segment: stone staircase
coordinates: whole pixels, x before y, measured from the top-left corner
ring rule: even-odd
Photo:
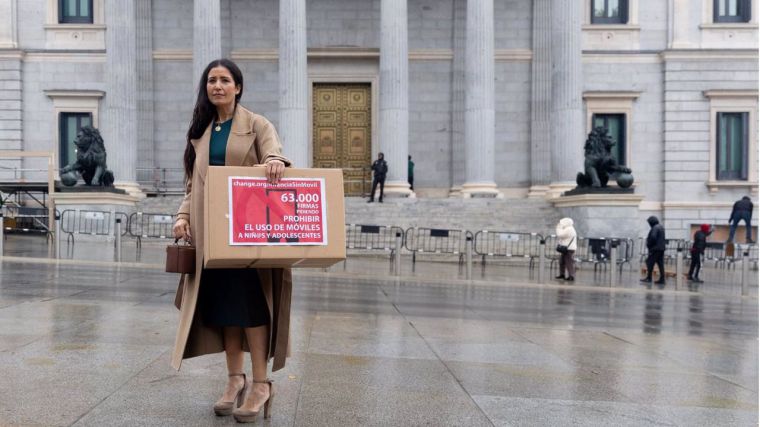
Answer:
[[[460,229],[474,231],[482,230],[547,233],[553,231],[560,217],[558,211],[549,203],[542,199],[471,199],[467,200],[456,198],[424,198],[412,199],[386,198],[383,203],[366,203],[366,198],[346,197],[346,223],[356,224],[400,226],[405,229],[409,227],[418,227]],[[163,213],[175,213],[181,200],[179,195],[143,199],[138,207],[140,212]]]

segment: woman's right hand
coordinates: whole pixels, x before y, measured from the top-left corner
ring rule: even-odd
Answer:
[[[189,221],[183,218],[179,218],[181,219],[177,219],[173,227],[173,232],[175,239],[183,238],[187,241],[191,241],[192,237],[190,231],[190,226]]]

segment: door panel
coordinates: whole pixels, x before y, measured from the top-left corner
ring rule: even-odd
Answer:
[[[317,168],[342,168],[344,173],[344,190],[346,195],[360,196],[368,189],[370,177],[369,167],[371,162],[371,93],[369,84],[315,84],[313,90],[313,165]]]

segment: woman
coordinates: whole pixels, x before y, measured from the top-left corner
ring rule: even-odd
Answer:
[[[278,135],[270,121],[238,105],[244,88],[242,74],[232,61],[222,59],[211,62],[203,72],[191,123],[188,131],[184,162],[186,178],[186,194],[178,211],[173,229],[174,235],[192,241],[196,247],[196,268],[194,274],[183,275],[174,302],[180,310],[180,318],[171,365],[178,370],[183,359],[211,353],[225,352],[229,380],[224,391],[214,406],[216,415],[232,415],[240,422],[253,422],[261,409],[267,419],[273,395],[272,383],[267,377],[267,361],[273,357],[273,372],[283,367],[287,353],[291,287],[291,277],[289,269],[204,269],[202,256],[205,237],[203,200],[205,178],[209,165],[245,166],[264,165],[269,183],[276,184],[290,163],[282,154]],[[248,382],[243,368],[245,351],[250,351],[253,378]]]
[[[573,220],[569,218],[562,218],[556,227],[556,234],[558,241],[557,243],[568,248],[564,252],[560,252],[559,264],[560,274],[555,278],[561,280],[574,281],[575,271],[574,258],[574,254],[577,248],[577,233],[573,226]],[[564,276],[567,268],[568,275]]]

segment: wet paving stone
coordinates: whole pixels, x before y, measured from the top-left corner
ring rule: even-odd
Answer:
[[[272,374],[277,392],[271,426],[466,426],[576,425],[667,426],[731,426],[758,425],[758,298],[728,292],[695,293],[652,290],[633,285],[620,289],[586,286],[538,285],[518,275],[502,282],[462,280],[439,276],[393,278],[369,267],[364,275],[336,268],[329,271],[300,270],[295,273],[291,325],[291,356],[285,368]],[[0,270],[0,425],[105,426],[184,426],[235,425],[231,417],[215,417],[210,409],[225,385],[224,355],[209,355],[185,361],[179,373],[169,366],[179,312],[172,305],[178,277],[147,266],[60,264],[43,260],[19,262],[4,260]]]

